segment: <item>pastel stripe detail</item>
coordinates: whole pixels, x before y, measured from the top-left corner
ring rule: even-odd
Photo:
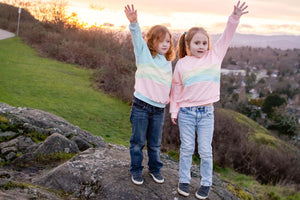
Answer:
[[[192,70],[185,72],[182,74],[182,81],[184,81],[189,78],[196,75],[202,74],[217,75],[215,74],[220,73],[220,66],[216,65],[212,65],[208,67],[206,67],[196,68]]]
[[[190,78],[183,82],[183,86],[185,87],[194,83],[200,82],[207,81],[213,82],[220,83],[220,77],[213,76],[203,75],[198,75],[200,76],[195,76]]]
[[[213,66],[202,68],[197,68],[187,72],[183,73],[182,76],[183,86],[187,86],[197,82],[206,81],[210,81],[218,83],[220,83],[220,67],[217,65],[211,65]]]
[[[137,63],[137,68],[141,69],[148,68],[154,68],[158,70],[165,71],[163,72],[168,72],[168,74],[171,70],[171,63],[169,66],[169,63],[166,63],[165,66],[159,66],[153,63]]]
[[[137,69],[135,77],[141,79],[148,79],[153,81],[158,82],[165,85],[169,87],[171,86],[172,76],[172,71],[168,70],[170,69],[159,67],[159,68],[157,67],[153,64],[150,63],[146,65],[138,65],[138,69]]]

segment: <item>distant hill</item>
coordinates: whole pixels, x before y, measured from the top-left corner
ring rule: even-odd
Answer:
[[[233,47],[249,46],[253,47],[264,48],[268,47],[273,48],[277,48],[282,50],[293,49],[295,48],[300,49],[300,35],[297,36],[293,35],[273,35],[269,36],[250,34],[243,34],[235,33],[235,34],[230,46]],[[221,34],[213,34],[212,33],[211,38],[212,43],[213,43],[219,38]],[[179,37],[180,37],[182,33],[174,33],[173,36],[176,41]]]
[[[231,46],[234,47],[247,46],[264,48],[267,47],[276,48],[284,50],[289,49],[293,49],[295,48],[300,49],[300,36],[288,35],[278,35],[268,36],[249,34],[240,34],[236,33],[231,43]],[[213,42],[221,35],[219,34],[215,34],[217,35],[212,35],[212,42]]]

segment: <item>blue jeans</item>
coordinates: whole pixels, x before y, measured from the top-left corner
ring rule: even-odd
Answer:
[[[155,107],[134,97],[131,112],[130,119],[132,126],[132,135],[130,139],[130,149],[131,163],[130,170],[131,174],[141,174],[143,169],[142,163],[143,159],[143,153],[142,151],[145,145],[145,141],[147,140],[147,149],[149,160],[148,162],[149,172],[159,172],[163,165],[160,159],[160,152],[162,136],[162,132],[164,120],[164,108]]]
[[[213,105],[209,106],[205,106],[185,107],[180,108],[178,116],[178,120],[180,135],[181,144],[180,151],[180,167],[179,171],[180,175],[179,183],[190,183],[191,178],[190,167],[191,169],[192,156],[194,152],[195,146],[195,140],[196,136],[195,131],[197,132],[198,152],[201,158],[200,171],[202,179],[201,180],[201,185],[206,186],[211,186],[212,184],[213,159],[212,152],[212,147],[211,145],[213,136],[214,126],[214,109]]]

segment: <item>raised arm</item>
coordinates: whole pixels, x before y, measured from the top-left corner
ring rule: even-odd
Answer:
[[[219,56],[219,58],[223,59],[229,46],[232,39],[236,30],[237,26],[238,26],[240,17],[245,14],[249,12],[244,10],[246,10],[248,6],[247,6],[244,1],[241,5],[239,0],[237,4],[238,5],[234,5],[234,9],[232,13],[227,22],[226,28],[221,36],[215,43],[212,48],[215,53],[215,54]]]
[[[130,23],[129,26],[130,33],[131,33],[134,50],[135,55],[137,63],[138,62],[140,62],[140,59],[144,57],[140,55],[150,54],[149,48],[148,47],[142,35],[141,28],[140,30],[139,24],[137,18],[137,10],[135,9],[133,4],[131,5],[126,5],[124,11]]]
[[[248,7],[244,1],[240,6],[240,1],[238,1],[237,5],[234,6],[233,15],[235,15],[239,17],[241,17],[243,15],[248,13],[248,11],[245,11]]]
[[[137,10],[135,10],[133,3],[130,7],[130,5],[126,5],[125,8],[124,13],[125,11],[126,16],[128,19],[130,23],[137,23]]]

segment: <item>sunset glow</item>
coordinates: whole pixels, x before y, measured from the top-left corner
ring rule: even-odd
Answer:
[[[170,29],[176,31],[183,31],[193,26],[202,26],[212,33],[221,33],[223,30],[228,17],[232,11],[233,5],[232,1],[224,0],[223,5],[218,5],[219,2],[211,1],[201,1],[207,3],[200,7],[198,13],[191,3],[190,7],[185,4],[179,3],[175,1],[164,9],[163,5],[167,4],[168,0],[161,3],[155,6],[158,1],[156,0],[151,4],[148,2],[141,0],[136,2],[125,2],[121,0],[101,1],[87,1],[75,0],[69,2],[69,12],[74,12],[78,14],[78,18],[89,26],[95,25],[98,26],[107,26],[112,28],[121,29],[127,28],[128,22],[123,11],[125,5],[133,3],[138,11],[139,22],[142,28],[146,28],[156,24],[164,24]],[[272,35],[285,34],[300,35],[300,14],[298,14],[293,7],[282,9],[288,1],[282,3],[276,0],[273,2],[271,8],[268,1],[258,1],[254,0],[248,2],[249,8],[248,7],[249,13],[241,18],[241,22],[237,32],[245,34],[251,34]],[[93,4],[96,5],[102,5],[103,10],[96,10],[88,8]],[[201,0],[197,1],[191,0],[185,0],[189,2],[192,2],[197,6]],[[293,0],[289,0],[292,1],[295,7],[300,6],[300,3]],[[280,8],[285,11],[279,13]],[[209,6],[210,4],[214,4],[214,6]],[[178,3],[177,7],[174,3]],[[191,12],[187,12],[190,8]],[[158,7],[160,4],[162,7]]]
[[[142,29],[146,29],[156,24],[163,24],[173,31],[185,31],[191,27],[196,26],[204,27],[209,33],[214,34],[223,32],[228,16],[233,12],[233,7],[239,0],[224,0],[220,1],[216,0],[187,0],[183,1],[177,0],[125,0],[33,0],[0,0],[0,2],[11,3],[16,2],[23,3],[30,2],[29,4],[35,5],[34,9],[35,13],[31,12],[37,19],[41,19],[37,16],[39,11],[38,2],[44,5],[62,2],[67,2],[66,10],[68,15],[74,16],[73,20],[78,20],[80,25],[86,28],[93,26],[110,28],[120,30],[128,30],[128,21],[124,13],[124,6],[133,3],[138,12],[138,21]],[[243,16],[240,20],[240,24],[237,30],[238,33],[247,34],[272,35],[300,35],[300,0],[250,0],[246,1],[249,13]]]
[[[102,10],[94,10],[87,7],[82,6],[82,4],[76,4],[72,6],[69,6],[67,10],[70,15],[73,12],[77,14],[79,19],[79,22],[83,22],[86,23],[87,27],[94,26],[107,26],[113,28],[119,27],[126,24],[127,21],[123,18],[123,19],[119,16],[123,15],[123,11],[116,12],[114,11],[110,11],[107,7]]]

